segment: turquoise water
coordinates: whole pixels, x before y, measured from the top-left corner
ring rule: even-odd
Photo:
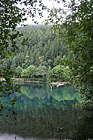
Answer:
[[[92,139],[93,137],[93,116],[91,112],[87,111],[80,110],[79,106],[80,98],[78,95],[80,89],[72,87],[71,85],[67,85],[59,87],[53,86],[47,84],[33,83],[20,83],[21,87],[20,89],[20,93],[16,93],[17,99],[17,104],[13,106],[8,106],[4,109],[0,115],[0,140],[9,140],[13,139],[22,140],[24,139],[29,140],[38,140],[45,139],[50,140],[48,139],[55,140],[62,139],[83,140]]]

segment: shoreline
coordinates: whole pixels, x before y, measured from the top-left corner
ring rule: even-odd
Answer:
[[[67,82],[52,82],[51,85],[56,85],[57,87],[62,86],[69,84],[71,83]]]
[[[23,82],[30,83],[28,82],[37,83],[48,83],[50,82],[44,81],[46,82],[40,81],[31,81],[27,78],[28,79],[24,78],[12,78],[11,77],[12,81],[17,82]],[[67,82],[63,81],[65,82],[51,82],[50,84],[52,85],[50,86],[55,85],[58,86],[56,87],[63,86],[71,83]],[[5,81],[5,79],[4,78],[0,78],[0,81]]]

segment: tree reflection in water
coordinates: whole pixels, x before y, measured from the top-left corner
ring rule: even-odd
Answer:
[[[30,85],[22,85],[21,90],[22,93],[18,94],[17,92],[16,94],[18,97],[17,101],[18,100],[17,104],[14,107],[6,107],[5,111],[4,109],[1,116],[0,117],[0,133],[4,133],[13,134],[20,136],[24,138],[29,137],[29,139],[35,137],[33,138],[42,139],[64,139],[83,140],[92,139],[93,137],[93,125],[92,127],[93,121],[93,114],[89,111],[84,111],[80,110],[78,106],[75,104],[79,103],[78,90],[70,86],[66,86],[60,87],[58,88],[54,86],[51,92],[51,88],[49,85],[43,84],[32,84]],[[17,112],[16,116],[14,115],[12,110],[14,110]],[[10,108],[11,111],[9,111],[9,108]]]

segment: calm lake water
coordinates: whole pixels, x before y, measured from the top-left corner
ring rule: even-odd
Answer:
[[[0,113],[0,140],[47,140],[92,140],[93,138],[93,116],[92,112],[88,111],[80,110],[79,105],[80,99],[78,95],[80,89],[76,88],[75,88],[70,85],[61,86],[61,87],[51,86],[47,84],[33,83],[20,83],[21,87],[21,92],[19,93],[14,93],[17,97],[17,104],[13,106],[6,106],[6,108],[1,112]]]

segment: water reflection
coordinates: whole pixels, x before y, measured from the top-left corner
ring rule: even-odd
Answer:
[[[16,140],[14,139],[21,140],[45,140],[45,139],[33,138],[25,138],[27,137],[23,138],[16,135],[11,135],[5,134],[0,136],[0,140]],[[57,139],[46,139],[48,140],[59,140]],[[69,139],[63,139],[66,140],[71,140]]]
[[[25,138],[29,137],[29,140],[33,138],[40,139],[54,139],[52,140],[59,139],[66,139],[81,140],[92,139],[93,137],[93,125],[92,127],[93,121],[93,116],[91,112],[89,112],[81,111],[76,104],[78,104],[79,100],[80,100],[78,94],[78,89],[76,89],[70,86],[69,85],[57,88],[56,86],[52,86],[52,92],[50,85],[42,84],[33,84],[29,85],[22,85],[21,90],[22,93],[15,93],[18,97],[18,101],[16,105],[12,107],[7,107],[5,111],[4,109],[2,114],[0,117],[0,132],[2,133],[15,134],[21,136],[20,139],[17,135],[17,139],[21,140],[21,137],[25,139]]]

